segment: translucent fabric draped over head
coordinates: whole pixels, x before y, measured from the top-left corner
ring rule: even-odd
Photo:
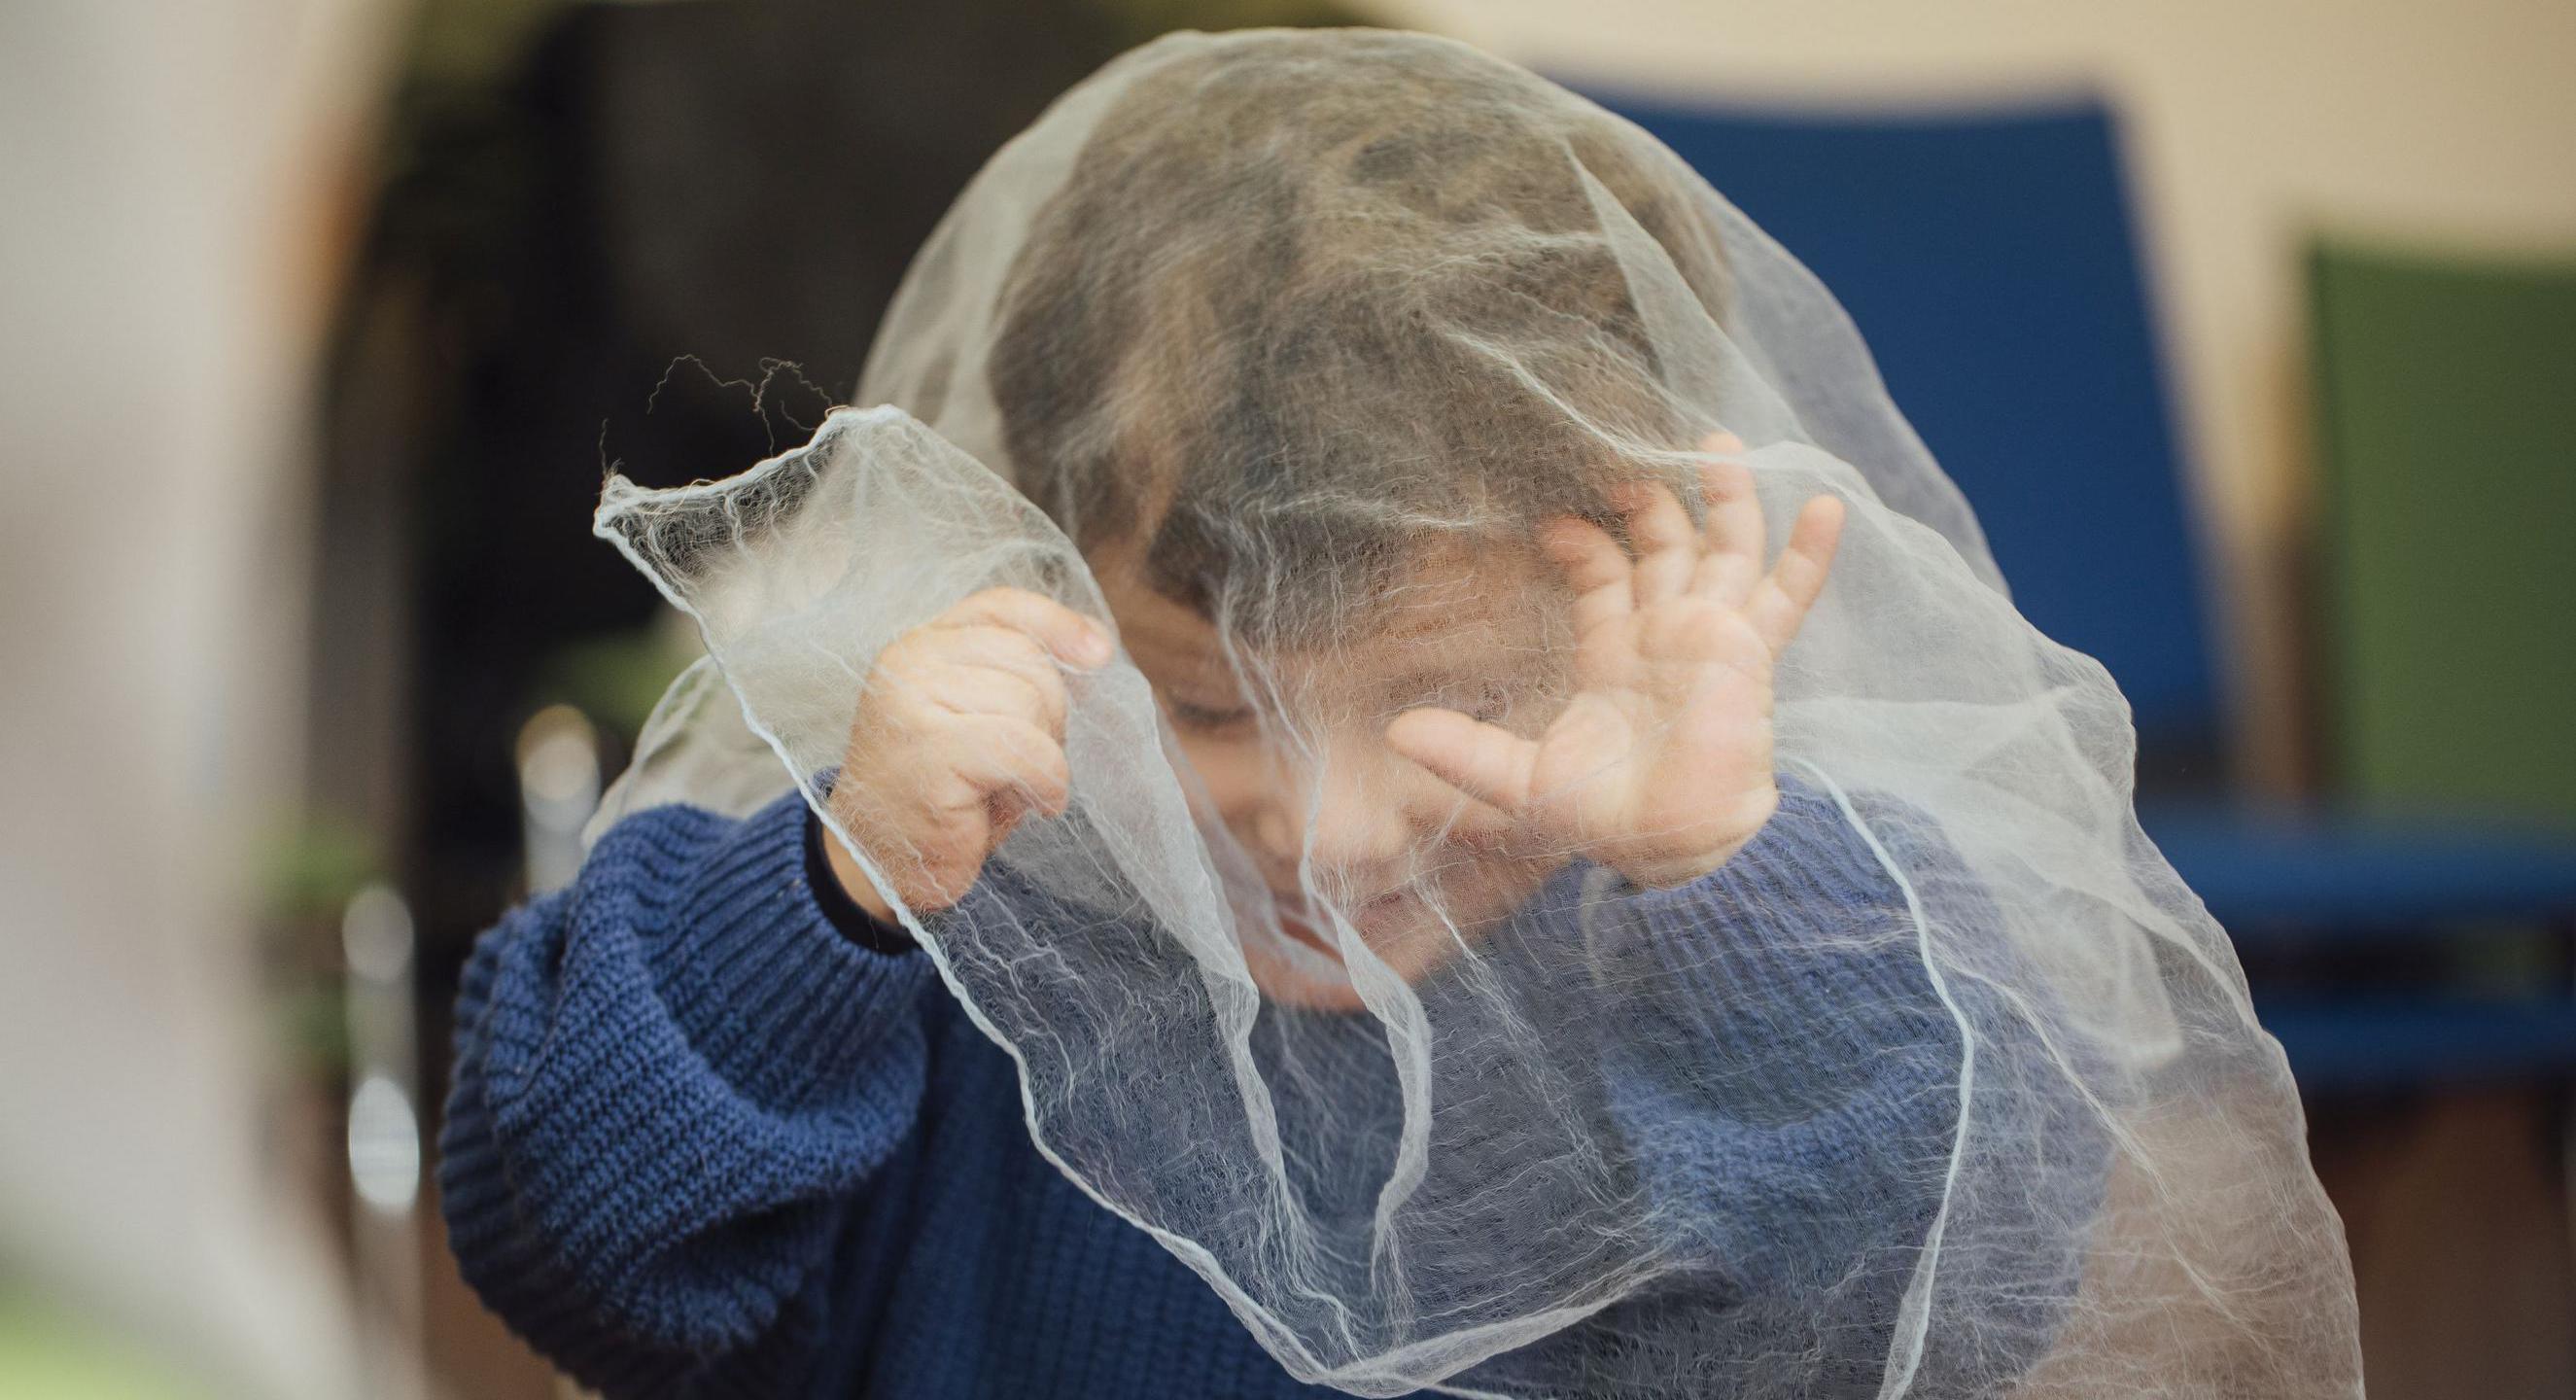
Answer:
[[[597,526],[701,624],[709,655],[668,697],[607,815],[670,799],[741,812],[796,785],[887,894],[973,1020],[1018,1061],[1033,1141],[1072,1181],[1193,1267],[1291,1373],[1367,1395],[2356,1395],[2350,1277],[2279,1052],[2254,1023],[2229,945],[2132,820],[2128,711],[2107,675],[2018,616],[1965,504],[1887,400],[1852,325],[1808,273],[1649,136],[1549,83],[1445,40],[1354,31],[1172,36],[1112,63],[995,158],[928,242],[881,332],[857,398],[802,447],[727,480],[659,493],[611,479]],[[1021,821],[954,905],[900,908],[907,851],[832,785],[890,641],[991,587],[1037,592],[1119,628],[1120,659],[1068,678],[1069,811]],[[1607,710],[1601,593],[1542,542],[1569,531],[1644,562],[1655,544],[1640,492],[1680,504],[1690,531],[1768,565],[1812,496],[1845,505],[1829,582],[1775,663],[1745,662],[1734,728],[1686,735],[1703,698]],[[1472,792],[1389,737],[1418,710],[1513,755],[1540,751],[1588,705],[1625,725],[1600,763],[1525,767],[1526,793]],[[1703,819],[1670,754],[1727,753],[1777,805],[1718,865],[1661,878],[1622,855]],[[1611,788],[1663,793],[1655,813],[1621,828]],[[1641,561],[1618,606],[1644,612],[1651,587]],[[1742,598],[1721,559],[1692,580]]]

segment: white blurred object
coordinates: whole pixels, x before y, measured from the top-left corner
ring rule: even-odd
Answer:
[[[262,1132],[276,1037],[260,1001],[251,945],[260,842],[298,792],[307,482],[301,445],[314,350],[344,244],[339,220],[372,133],[401,6],[376,0],[107,5],[41,0],[0,11],[0,312],[0,458],[17,530],[0,559],[0,642],[11,660],[0,732],[0,958],[0,1250],[24,1276],[170,1351],[216,1391],[336,1400],[368,1392],[345,1286],[311,1201],[293,1192]]]
[[[406,1089],[384,1073],[371,1073],[358,1085],[349,1105],[348,1152],[353,1182],[362,1201],[376,1214],[406,1220],[417,1201],[421,1162],[417,1117]]]
[[[423,1325],[421,1234],[417,1213],[424,1168],[416,1046],[413,918],[403,898],[387,885],[361,888],[344,909],[341,935],[346,966],[345,1003],[353,1092],[347,1109],[346,1150],[352,1185],[362,1208],[352,1221],[352,1245],[361,1287],[367,1298],[371,1339],[382,1355],[417,1356]],[[424,1392],[416,1367],[395,1365],[369,1369],[377,1400],[415,1400]]]
[[[522,726],[517,745],[517,764],[522,803],[526,874],[531,895],[568,886],[578,873],[584,849],[583,829],[601,802],[601,773],[597,731],[578,709],[560,704],[541,709]]]

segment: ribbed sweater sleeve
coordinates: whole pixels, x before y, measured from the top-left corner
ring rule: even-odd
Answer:
[[[1913,1351],[1898,1311],[1944,1209],[1977,1251],[1973,1262],[1936,1255],[1926,1299],[1985,1323],[1980,1336],[1926,1338],[1919,1372],[1978,1394],[2003,1384],[2042,1353],[2076,1287],[2075,1266],[2107,1172],[2107,1143],[2070,1082],[2052,1073],[2041,1031],[1996,997],[1986,976],[1935,976],[1941,965],[1994,974],[2012,962],[1998,910],[1923,816],[1885,798],[1862,798],[1851,811],[1819,788],[1784,782],[1782,807],[1758,838],[1713,876],[1673,891],[1630,891],[1617,905],[1620,947],[1646,993],[1613,1049],[1612,1111],[1645,1170],[1648,1200],[1705,1226],[1699,1249],[1709,1282],[1737,1296],[1725,1318],[1749,1367],[1793,1368],[1810,1383],[1861,1385]]]
[[[825,1291],[842,1226],[875,1171],[913,1129],[923,1090],[926,1054],[917,1002],[932,974],[922,955],[876,953],[843,937],[825,916],[807,879],[804,806],[794,793],[744,821],[680,806],[631,815],[601,839],[572,888],[516,909],[478,943],[458,1000],[454,1079],[441,1146],[440,1180],[451,1244],[467,1279],[512,1327],[586,1383],[614,1393],[788,1393],[822,1336]]]

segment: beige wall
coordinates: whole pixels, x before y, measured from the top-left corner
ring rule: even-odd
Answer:
[[[2576,3],[2561,0],[2147,0],[1920,0],[1366,0],[1387,22],[1454,34],[1548,73],[1644,90],[1803,100],[1917,101],[2093,86],[2108,92],[2125,116],[2146,247],[2204,498],[2222,534],[2227,583],[2245,603],[2236,616],[2239,657],[2280,657],[2289,634],[2283,587],[2303,496],[2297,259],[2302,237],[2316,229],[2505,248],[2576,247]],[[2267,781],[2285,778],[2292,710],[2281,666],[2246,667],[2250,734]]]

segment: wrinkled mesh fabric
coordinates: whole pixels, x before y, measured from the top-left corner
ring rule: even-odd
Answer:
[[[1110,64],[992,160],[926,245],[885,323],[856,397],[802,446],[729,479],[658,492],[611,478],[596,525],[701,626],[709,656],[672,689],[602,817],[673,799],[741,813],[795,784],[878,884],[978,1025],[1018,1061],[1032,1140],[1070,1179],[1194,1268],[1289,1372],[1363,1395],[2358,1395],[2350,1273],[2280,1054],[2255,1022],[2228,942],[2134,823],[2128,710],[2103,669],[2037,633],[2014,611],[1968,507],[1888,401],[1854,328],[1817,281],[1648,135],[1549,83],[1445,40],[1349,31],[1171,36]],[[1847,510],[1829,581],[1769,679],[1777,810],[1717,869],[1670,883],[1631,879],[1586,832],[1505,821],[1389,750],[1396,715],[1456,709],[1523,738],[1547,734],[1589,686],[1573,589],[1529,545],[1547,520],[1585,519],[1640,551],[1618,502],[1625,483],[1661,483],[1712,531],[1711,457],[1743,462],[1774,552],[1805,500],[1830,494]],[[1254,818],[1231,812],[1131,647],[1105,669],[1067,676],[1068,811],[1019,823],[954,905],[905,906],[902,850],[832,785],[888,643],[994,586],[1024,588],[1115,626],[1135,595],[1201,620],[1241,713],[1226,721],[1284,800]],[[1607,769],[1556,775],[1558,789],[1620,780]]]

